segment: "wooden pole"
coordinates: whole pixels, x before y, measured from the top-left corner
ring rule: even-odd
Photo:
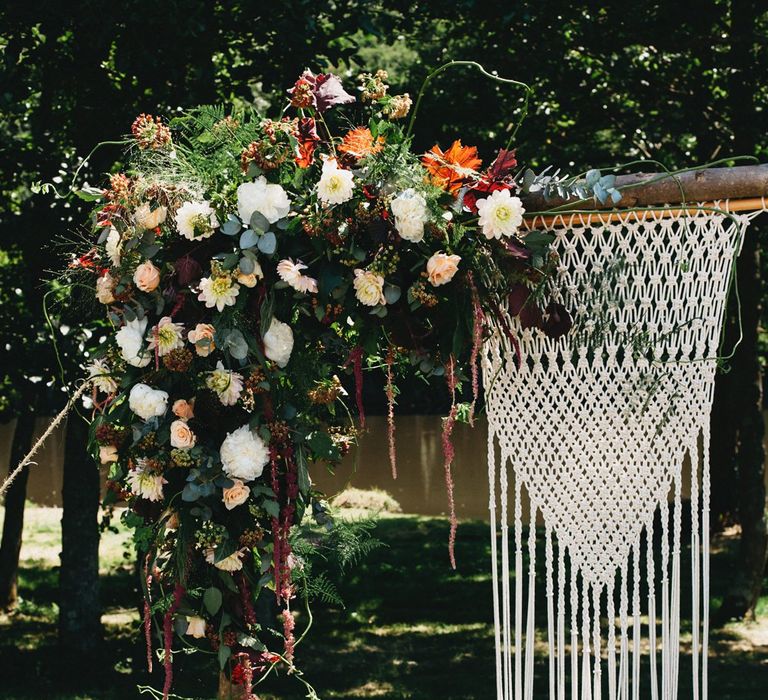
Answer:
[[[615,186],[622,190],[622,198],[617,207],[623,209],[669,204],[689,203],[730,199],[748,199],[768,196],[768,164],[723,168],[710,168],[692,171],[673,176],[662,173],[642,173],[617,176]],[[608,210],[618,208],[612,203],[601,204],[593,199],[583,201],[576,198],[551,198],[547,200],[538,192],[521,197],[527,212],[550,212],[554,209],[603,209]]]
[[[541,228],[547,229],[574,226],[588,226],[594,223],[603,225],[621,220],[644,220],[648,217],[678,217],[684,214],[688,216],[694,216],[702,213],[700,208],[692,207],[663,207],[644,210],[627,212],[620,209],[596,213],[585,213],[575,212],[546,216],[537,215],[524,217],[524,226],[530,230]],[[731,200],[727,202],[711,201],[703,202],[702,206],[706,209],[718,209],[729,212],[756,211],[763,209],[768,209],[768,196],[751,198]]]

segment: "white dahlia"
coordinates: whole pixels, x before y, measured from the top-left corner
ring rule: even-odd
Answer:
[[[199,283],[199,292],[198,299],[203,302],[207,308],[216,308],[219,312],[223,311],[226,306],[231,306],[235,304],[240,288],[238,284],[233,282],[229,276],[218,276],[214,277],[202,278]]]
[[[300,261],[294,262],[290,259],[284,259],[277,264],[277,272],[280,278],[295,290],[304,293],[317,293],[318,289],[317,280],[311,277],[303,275],[301,271],[307,269],[307,266]]]
[[[223,469],[226,475],[233,479],[239,479],[245,482],[252,481],[260,477],[269,460],[269,451],[267,446],[261,438],[251,430],[247,424],[227,434],[220,448],[220,456]]]
[[[494,191],[488,198],[477,200],[477,207],[479,215],[479,223],[484,235],[489,239],[513,236],[522,224],[525,210],[520,199],[511,195],[508,189]]]
[[[206,386],[216,393],[221,403],[228,406],[234,405],[240,397],[243,387],[243,376],[235,371],[225,369],[221,361],[217,362],[217,369],[211,372],[206,380]]]
[[[157,325],[151,329],[148,347],[151,351],[157,347],[159,356],[164,356],[176,349],[184,347],[184,343],[183,336],[184,328],[183,324],[173,322],[171,317],[166,316],[161,318]]]
[[[94,388],[106,394],[112,394],[117,391],[118,385],[112,375],[112,371],[106,361],[102,359],[95,359],[87,366],[88,378]]]
[[[139,459],[137,466],[129,471],[127,479],[132,493],[150,501],[159,501],[163,499],[163,486],[168,482],[162,475],[147,471],[145,465],[145,460]]]
[[[182,236],[190,240],[200,240],[210,237],[219,225],[217,218],[213,209],[207,201],[199,202],[185,202],[176,212],[175,219],[177,230]]]

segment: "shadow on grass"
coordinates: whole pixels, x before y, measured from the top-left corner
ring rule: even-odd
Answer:
[[[448,524],[442,519],[402,516],[380,520],[375,535],[387,545],[375,551],[338,584],[346,607],[315,606],[315,627],[297,653],[297,663],[324,700],[362,698],[425,700],[486,700],[495,696],[489,543],[487,524],[475,522],[461,524],[457,544],[458,571],[450,570],[447,553]],[[61,664],[55,641],[56,570],[23,570],[22,594],[29,603],[18,615],[0,621],[0,697],[9,700],[87,700],[138,698],[137,684],[163,685],[160,672],[148,677],[136,606],[136,582],[131,569],[121,566],[102,578],[107,622],[105,639],[97,658],[87,660],[87,673],[75,674]],[[738,633],[725,629],[714,633],[709,696],[723,700],[756,700],[764,698],[768,681],[768,648],[745,645]],[[214,695],[216,669],[204,655],[176,656],[174,693],[191,698],[210,698]],[[299,682],[282,677],[259,686],[261,700],[297,700],[306,696]],[[728,578],[727,549],[713,559],[713,593],[722,590]],[[547,693],[547,660],[542,655],[537,661],[534,698],[544,698]],[[689,698],[690,655],[681,657],[679,698]],[[306,625],[306,615],[297,618],[297,632]]]

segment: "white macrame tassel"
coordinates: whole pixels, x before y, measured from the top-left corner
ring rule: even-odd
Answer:
[[[600,216],[561,216],[541,224],[555,235],[552,248],[558,260],[557,273],[544,283],[538,303],[557,302],[575,313],[573,331],[554,339],[509,317],[483,348],[483,371],[489,427],[488,446],[489,511],[491,520],[494,634],[498,700],[533,700],[536,650],[536,525],[539,512],[544,524],[544,566],[549,662],[548,694],[551,700],[677,700],[681,669],[680,652],[682,525],[683,457],[690,455],[692,659],[692,700],[707,700],[709,605],[710,416],[719,336],[733,260],[752,215],[727,216],[710,208],[690,215],[628,212],[603,221]],[[527,558],[524,553],[523,491],[528,505]],[[649,688],[641,687],[642,669],[649,669]],[[646,586],[648,623],[643,624]],[[660,541],[660,552],[654,551],[654,537]]]

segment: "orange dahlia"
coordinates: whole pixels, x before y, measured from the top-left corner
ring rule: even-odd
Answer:
[[[462,146],[461,141],[457,139],[446,151],[442,151],[437,144],[431,150],[422,157],[422,162],[429,173],[434,184],[453,194],[457,194],[463,184],[476,173],[482,162],[478,155],[476,146]]]
[[[344,137],[341,144],[339,145],[338,150],[359,159],[380,152],[383,148],[384,138],[381,136],[374,140],[372,133],[368,127],[357,127],[350,130]]]

